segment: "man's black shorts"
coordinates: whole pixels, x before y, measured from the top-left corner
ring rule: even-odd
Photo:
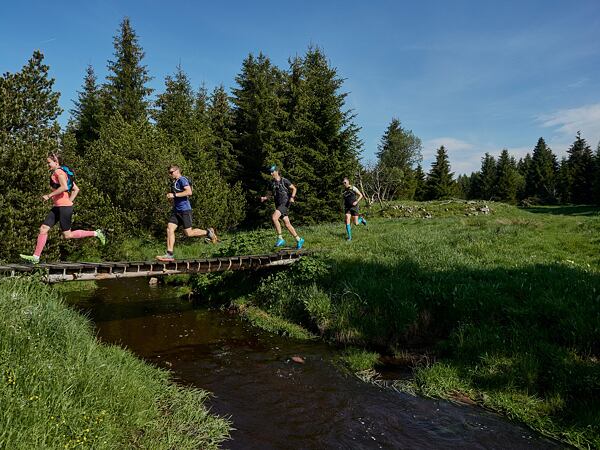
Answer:
[[[281,213],[281,217],[286,217],[288,214],[288,206],[284,204],[285,205],[276,206],[276,210],[280,211]]]
[[[358,206],[354,206],[350,208],[348,208],[345,210],[345,214],[349,214],[352,216],[359,216],[359,210]]]
[[[70,231],[72,224],[73,206],[56,206],[51,209],[43,223],[45,225],[52,227],[59,221],[61,230],[62,231]]]
[[[192,210],[186,211],[172,211],[172,215],[169,219],[169,223],[175,224],[179,226],[183,226],[184,230],[192,227]]]

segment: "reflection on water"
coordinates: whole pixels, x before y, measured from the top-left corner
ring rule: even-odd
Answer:
[[[189,302],[178,300],[170,288],[148,287],[145,280],[105,281],[94,294],[76,295],[78,307],[87,312],[97,327],[99,336],[103,341],[120,344],[154,364],[172,370],[177,381],[210,391],[215,395],[210,402],[213,412],[231,418],[235,429],[225,447],[234,449],[331,448],[379,448],[418,449],[467,448],[471,449],[556,448],[556,444],[539,437],[526,428],[509,423],[497,416],[476,408],[455,406],[449,403],[418,398],[363,383],[338,371],[332,363],[336,351],[321,343],[303,343],[270,335],[250,327],[236,316],[225,312],[194,308]],[[296,363],[290,358],[297,355],[305,359],[303,364]]]

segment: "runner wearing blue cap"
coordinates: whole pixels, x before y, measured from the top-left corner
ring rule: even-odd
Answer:
[[[296,248],[301,249],[304,243],[304,239],[299,236],[289,220],[288,211],[290,204],[294,203],[297,189],[289,180],[280,176],[278,169],[274,164],[269,168],[269,172],[273,180],[271,184],[273,197],[275,201],[275,210],[272,216],[272,220],[277,233],[277,240],[275,244],[276,247],[281,247],[285,245],[285,241],[282,236],[281,224],[278,220],[282,219],[287,229],[296,240]],[[260,197],[261,202],[268,200],[269,196]]]

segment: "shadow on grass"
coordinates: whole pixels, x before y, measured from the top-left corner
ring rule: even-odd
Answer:
[[[563,205],[559,206],[544,206],[521,208],[526,211],[533,213],[537,213],[557,215],[587,216],[596,216],[600,215],[600,207],[591,205]]]
[[[356,261],[334,262],[332,273],[323,281],[325,290],[331,292],[333,310],[337,313],[330,333],[339,336],[350,336],[367,345],[386,345],[390,348],[427,347],[435,350],[441,360],[456,368],[461,377],[474,387],[489,392],[496,392],[499,398],[524,396],[532,402],[542,399],[537,408],[555,421],[569,427],[588,429],[600,442],[600,283],[599,274],[559,264],[536,265],[514,268],[474,269],[470,267],[455,267],[434,271],[424,269],[414,261],[406,258],[393,265]]]
[[[327,264],[319,265],[327,256],[309,258],[287,270],[234,273],[217,277],[209,283],[196,282],[195,291],[201,301],[224,305],[234,297],[244,296],[266,311],[299,324],[338,342],[398,350],[409,349],[428,350],[460,377],[460,384],[488,394],[497,408],[534,426],[536,421],[548,418],[565,429],[576,429],[594,442],[600,439],[600,274],[561,264],[548,264],[506,268],[443,267],[433,270],[410,258],[379,262],[349,255],[345,259],[325,260]],[[438,378],[429,377],[435,391],[453,390],[452,381],[440,369]]]

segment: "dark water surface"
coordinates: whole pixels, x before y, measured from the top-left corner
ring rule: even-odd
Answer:
[[[492,449],[559,448],[557,444],[537,435],[531,431],[478,408],[457,406],[447,402],[424,399],[367,384],[343,373],[334,367],[335,350],[321,343],[304,343],[271,335],[251,327],[237,316],[224,312],[195,308],[191,303],[177,299],[172,288],[149,287],[146,280],[104,281],[95,292],[68,295],[95,323],[101,340],[122,345],[151,363],[172,370],[178,383],[199,387],[215,394],[209,403],[213,412],[231,419],[235,429],[224,447],[234,449],[318,449],[329,448],[368,449],[386,448],[403,449]],[[301,356],[306,362],[300,365],[292,361],[291,356]]]

